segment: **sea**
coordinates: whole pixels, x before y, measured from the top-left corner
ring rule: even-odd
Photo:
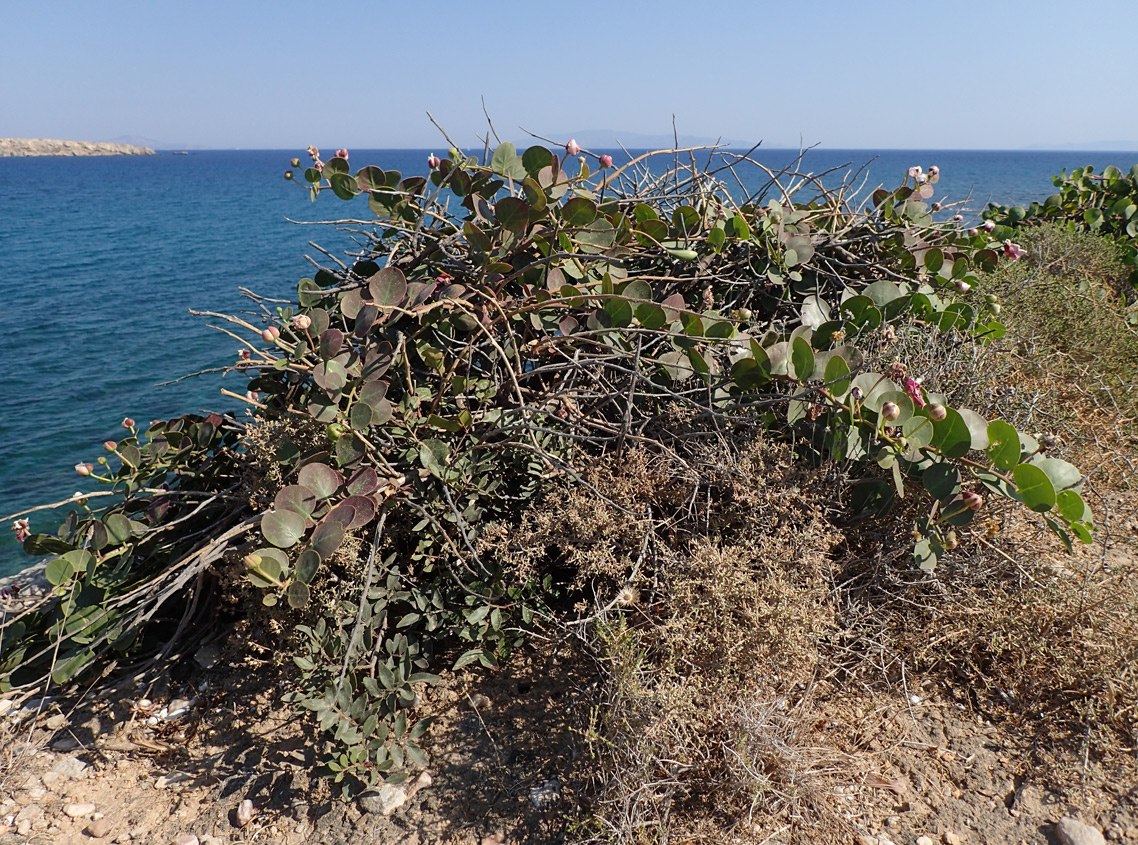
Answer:
[[[298,280],[331,263],[318,247],[340,256],[360,248],[353,235],[317,221],[371,217],[362,197],[348,204],[327,193],[313,203],[301,185],[283,178],[292,158],[305,153],[291,150],[218,150],[138,157],[0,158],[0,519],[0,577],[34,565],[7,528],[26,511],[101,488],[76,474],[73,466],[102,457],[104,440],[123,438],[122,420],[128,416],[142,425],[188,412],[239,412],[242,404],[221,394],[223,388],[242,395],[246,379],[235,373],[190,374],[224,367],[236,360],[239,342],[218,330],[220,320],[189,315],[190,309],[235,314],[257,311],[243,290],[279,300],[293,297]],[[1138,153],[811,149],[807,151],[757,149],[750,156],[776,172],[789,165],[801,173],[823,174],[828,186],[853,173],[866,195],[878,186],[896,187],[912,165],[941,170],[935,198],[972,221],[988,202],[1023,205],[1053,193],[1052,176],[1065,168],[1114,165],[1126,170],[1138,160]],[[429,150],[351,150],[352,167],[372,164],[407,175],[426,175]],[[720,173],[736,197],[756,191],[768,180],[765,171],[745,165]],[[54,530],[67,508],[26,512],[34,532]],[[618,165],[640,151],[609,150]]]

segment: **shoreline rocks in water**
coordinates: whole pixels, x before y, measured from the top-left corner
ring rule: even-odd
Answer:
[[[156,155],[155,150],[149,148],[115,143],[102,143],[68,140],[12,138],[0,138],[0,157],[61,156],[143,155]]]

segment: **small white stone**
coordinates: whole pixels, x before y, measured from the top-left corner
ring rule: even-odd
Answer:
[[[916,839],[916,845],[935,845],[934,840],[930,837],[926,835],[922,835]]]
[[[96,811],[96,804],[86,802],[78,803],[65,805],[63,809],[64,813],[72,818],[79,818],[91,815]]]
[[[250,799],[244,799],[239,804],[236,811],[236,823],[238,828],[244,828],[251,822],[256,813],[253,803]]]
[[[175,839],[174,845],[199,845],[199,840],[197,836],[190,834],[186,834]]]
[[[1105,845],[1105,839],[1102,833],[1096,828],[1069,817],[1065,817],[1058,824],[1056,828],[1057,838],[1062,845]]]
[[[389,815],[406,803],[407,795],[403,788],[385,784],[375,791],[366,792],[361,795],[358,803],[365,812],[376,814]]]
[[[914,694],[909,697],[910,704],[916,706],[922,703],[920,696]]]
[[[78,780],[86,777],[87,773],[88,764],[74,757],[66,757],[57,761],[51,769],[63,776],[74,780]]]

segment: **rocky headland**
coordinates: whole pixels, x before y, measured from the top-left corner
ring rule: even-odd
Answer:
[[[115,143],[102,143],[68,140],[9,138],[0,138],[0,157],[57,156],[147,155],[156,155],[155,150],[149,148]]]

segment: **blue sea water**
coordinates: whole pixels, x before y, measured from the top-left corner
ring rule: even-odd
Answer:
[[[237,290],[241,286],[270,297],[289,298],[299,279],[313,272],[304,255],[321,256],[308,245],[311,240],[337,252],[352,248],[350,237],[329,227],[304,227],[288,221],[370,216],[361,199],[349,206],[328,195],[312,205],[305,191],[281,178],[294,151],[208,151],[143,157],[0,159],[0,289],[4,293],[0,346],[0,517],[99,488],[74,474],[74,464],[100,458],[104,439],[122,439],[121,420],[128,415],[140,423],[203,410],[236,411],[240,403],[219,394],[222,387],[243,394],[244,378],[212,374],[162,387],[158,384],[234,361],[239,343],[212,328],[218,322],[189,316],[189,309],[236,313],[253,307]],[[897,185],[910,165],[939,166],[938,200],[963,203],[964,214],[973,215],[989,200],[1009,204],[1041,200],[1053,191],[1050,177],[1064,167],[1115,165],[1127,170],[1138,156],[1132,153],[816,150],[809,151],[797,170],[818,173],[838,168],[827,183],[867,163],[865,188]],[[352,165],[374,164],[406,174],[425,173],[427,150],[353,151]],[[0,533],[0,576],[34,563],[17,545],[7,520]],[[752,156],[775,170],[791,163],[798,151],[759,149]],[[49,530],[59,523],[59,512],[30,513],[33,531]],[[762,172],[741,168],[739,190],[753,191],[765,180]]]

